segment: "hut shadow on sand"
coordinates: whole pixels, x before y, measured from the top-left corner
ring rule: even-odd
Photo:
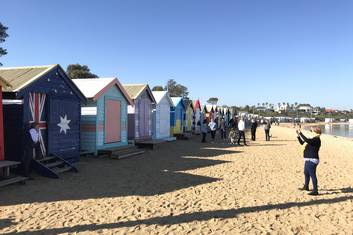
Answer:
[[[139,157],[131,158],[119,161],[106,158],[82,158],[78,165],[80,172],[77,174],[64,174],[61,179],[54,180],[37,176],[34,181],[30,181],[24,186],[11,186],[0,190],[0,206],[28,203],[53,202],[57,201],[95,199],[111,197],[138,196],[153,196],[217,181],[222,179],[192,174],[185,171],[227,163],[227,161],[214,159],[219,156],[232,153],[237,153],[238,151],[227,149],[229,146],[222,144],[202,144],[197,141],[192,140],[164,144],[156,151],[147,152]]]

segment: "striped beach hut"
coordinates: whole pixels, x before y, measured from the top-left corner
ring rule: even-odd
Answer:
[[[0,113],[0,161],[3,160],[4,160],[4,138],[3,117],[3,113],[2,96],[2,88],[6,88],[11,86],[10,85],[6,80],[1,77],[0,78]]]
[[[153,138],[156,139],[165,139],[170,137],[170,110],[172,106],[173,108],[173,103],[167,91],[154,91],[152,92],[156,102],[155,107],[153,111]]]
[[[171,107],[170,114],[170,119],[171,133],[172,135],[177,134],[182,134],[184,129],[185,109],[184,103],[182,97],[172,97],[173,107]]]
[[[152,139],[152,106],[155,102],[152,92],[147,84],[124,84],[123,86],[126,91],[132,100],[134,105],[128,105],[128,136],[129,140],[143,140]]]
[[[53,155],[58,156],[67,161],[75,161],[79,160],[80,152],[80,122],[81,102],[85,102],[85,97],[75,85],[65,72],[58,64],[45,66],[15,67],[9,68],[4,67],[0,68],[0,76],[12,86],[3,90],[4,107],[4,125],[6,126],[5,135],[5,155],[8,160],[20,161],[23,155],[24,135],[25,131],[31,123],[38,123],[40,130],[40,145],[43,156]]]
[[[119,79],[112,77],[114,78],[101,78],[79,79],[73,79],[74,82],[87,99],[87,103],[82,105],[81,112],[81,150],[84,152],[91,152],[97,155],[99,150],[114,149],[128,145],[128,121],[127,106],[134,104],[125,90],[118,80]]]
[[[187,99],[183,99],[184,104],[185,108],[185,121],[184,128],[186,132],[191,132],[193,131],[194,123],[194,106],[192,100]]]

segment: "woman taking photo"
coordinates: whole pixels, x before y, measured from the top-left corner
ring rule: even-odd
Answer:
[[[318,182],[316,174],[316,170],[319,163],[319,152],[321,145],[321,141],[320,137],[321,133],[321,129],[317,127],[314,127],[310,129],[313,134],[312,138],[308,138],[302,133],[300,129],[297,129],[297,137],[300,144],[303,145],[304,149],[304,170],[305,180],[304,187],[300,189],[303,190],[309,191],[309,186],[310,178],[311,178],[313,186],[313,191],[308,194],[314,196],[318,195]]]

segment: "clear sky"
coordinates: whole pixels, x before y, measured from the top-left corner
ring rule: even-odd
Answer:
[[[203,102],[211,96],[219,97],[221,104],[235,105],[254,104],[265,102],[277,103],[282,102],[302,102],[334,108],[353,108],[353,1],[313,0],[231,0],[227,1],[203,0],[127,0],[123,1],[93,0],[88,1],[68,0],[53,1],[43,0],[0,0],[0,21],[9,28],[8,32],[10,36],[2,46],[8,50],[8,55],[0,58],[4,66],[40,65],[58,63],[65,67],[71,63],[87,64],[94,73],[102,77],[117,76],[123,83],[148,83],[152,86],[165,83],[170,78],[189,87],[192,98],[200,98]]]

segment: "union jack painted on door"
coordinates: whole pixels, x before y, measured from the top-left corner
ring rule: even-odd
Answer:
[[[40,93],[29,93],[29,99],[30,119],[30,123],[38,123],[39,127],[39,140],[41,149],[43,156],[46,156],[46,138],[47,124],[45,112],[45,108],[46,94]]]

